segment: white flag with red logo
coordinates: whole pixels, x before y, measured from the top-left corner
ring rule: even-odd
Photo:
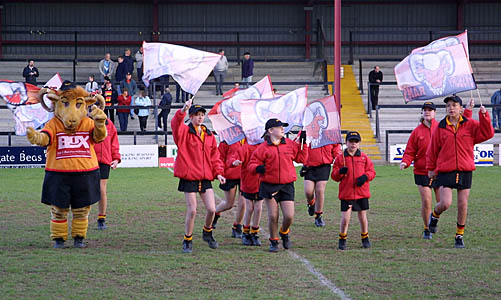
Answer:
[[[251,100],[242,101],[241,106],[241,113],[242,127],[249,144],[254,145],[263,142],[262,136],[264,132],[265,125],[268,120],[272,118],[277,118],[283,122],[290,125],[284,129],[286,133],[296,126],[302,127],[303,123],[303,116],[307,101],[307,87],[303,87],[295,90],[285,95],[269,99]]]
[[[214,129],[218,134],[220,141],[224,141],[230,145],[241,140],[245,137],[242,129],[241,116],[241,102],[250,99],[266,99],[273,98],[273,90],[270,77],[268,75],[247,89],[234,88],[223,95],[224,99],[216,103],[208,114],[208,116],[212,123]]]
[[[465,47],[466,56],[469,57],[469,52],[467,32],[466,29],[464,32],[455,36],[449,36],[438,39],[423,47],[415,48],[417,49],[412,50],[412,53],[419,51],[424,51],[428,50],[444,48],[449,47],[455,45],[461,44]]]
[[[302,124],[307,136],[307,142],[310,143],[312,149],[331,144],[338,144],[342,143],[341,130],[339,114],[334,95],[333,95],[310,102],[305,109]]]
[[[401,62],[396,65],[394,69],[398,87],[402,92],[406,103],[415,100],[424,100],[431,99],[465,91],[476,89],[476,84],[473,77],[470,63],[463,44],[459,43],[454,45],[443,48],[433,48],[425,50],[414,51]]]
[[[160,43],[151,43],[143,42],[143,64],[144,74],[142,79],[147,87],[152,79],[165,75],[170,75],[181,87],[185,91],[191,94],[195,94],[211,72],[218,61],[221,57],[221,55],[172,44]]]

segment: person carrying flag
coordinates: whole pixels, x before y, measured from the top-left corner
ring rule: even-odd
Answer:
[[[308,160],[306,162],[300,172],[300,176],[304,178],[304,190],[307,202],[308,212],[310,216],[315,215],[315,225],[318,227],[324,227],[325,223],[322,218],[325,195],[324,196],[331,169],[331,164],[334,160],[335,157],[341,153],[341,148],[340,144],[332,144],[309,150]]]
[[[290,125],[282,122],[278,119],[269,119],[265,125],[264,142],[255,150],[251,157],[248,167],[249,171],[260,174],[260,181],[259,196],[263,198],[267,204],[270,241],[270,245],[269,252],[278,252],[278,236],[282,237],[283,247],[288,250],[291,246],[291,243],[289,235],[294,215],[294,182],[297,178],[296,171],[293,162],[303,163],[307,160],[309,147],[305,145],[306,141],[306,132],[300,137],[300,144],[284,137],[284,128]],[[279,205],[282,211],[283,218],[280,230],[278,229]]]
[[[440,200],[431,212],[428,226],[431,233],[436,233],[440,215],[449,208],[452,202],[452,189],[457,189],[458,210],[457,215],[457,225],[455,239],[455,248],[465,248],[463,237],[467,215],[468,199],[472,182],[472,173],[475,169],[474,156],[474,145],[486,141],[494,136],[494,130],[492,126],[489,114],[484,106],[480,105],[479,121],[462,116],[462,99],[457,96],[449,96],[444,99],[446,106],[446,117],[440,121],[432,136],[426,154],[426,167],[429,177],[435,180],[440,188]]]
[[[174,176],[179,178],[178,191],[184,192],[187,208],[185,222],[185,233],[183,243],[183,252],[188,253],[192,253],[192,237],[196,212],[197,202],[196,193],[199,193],[206,209],[205,223],[203,227],[203,240],[207,242],[210,248],[214,249],[218,247],[218,243],[213,236],[212,224],[215,212],[215,201],[211,181],[217,178],[222,185],[227,181],[223,175],[224,169],[217,147],[216,139],[211,131],[203,124],[206,110],[201,105],[192,105],[191,99],[186,102],[181,110],[178,110],[171,121],[171,125],[174,141],[178,148],[178,152],[174,167]],[[183,122],[188,111],[190,123],[186,126]]]

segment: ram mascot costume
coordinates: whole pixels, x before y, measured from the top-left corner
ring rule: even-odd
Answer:
[[[90,206],[100,200],[100,180],[99,167],[93,144],[103,141],[108,136],[105,124],[106,115],[103,111],[93,104],[97,101],[104,105],[104,99],[101,95],[92,96],[82,88],[66,80],[58,91],[49,90],[44,88],[40,90],[42,106],[49,111],[54,111],[54,117],[48,121],[40,132],[32,128],[27,128],[27,137],[30,143],[47,148],[47,155],[44,181],[42,191],[42,203],[50,205],[51,213],[51,220],[50,225],[51,237],[54,241],[54,248],[65,248],[64,244],[68,237],[68,215],[70,208],[72,213],[71,234],[74,240],[74,248],[86,248],[84,241],[87,231]],[[44,101],[44,96],[51,100],[52,107],[47,106]],[[89,107],[92,107],[89,114]]]

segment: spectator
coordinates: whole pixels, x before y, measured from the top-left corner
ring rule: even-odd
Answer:
[[[105,57],[105,58],[100,61],[99,64],[99,69],[101,76],[101,82],[105,82],[105,77],[107,77],[111,80],[113,74],[115,70],[115,65],[113,61],[111,59],[111,54],[106,52]]]
[[[119,117],[120,129],[122,131],[127,131],[128,121],[128,116],[130,112],[130,109],[126,108],[119,108],[121,109],[117,109],[118,119]],[[123,88],[122,90],[123,94],[118,97],[118,105],[122,106],[126,106],[131,105],[131,97],[128,93],[128,89],[127,88]]]
[[[184,103],[191,98],[191,94],[188,93],[181,89],[180,85],[176,82],[176,103]]]
[[[118,59],[118,65],[116,69],[115,77],[115,81],[120,84],[125,78],[127,73],[126,65],[122,56],[119,56]],[[118,92],[120,93],[121,91],[119,90]]]
[[[126,73],[125,79],[120,82],[120,89],[127,88],[129,92],[129,94],[132,98],[131,104],[129,105],[136,105],[133,103],[135,103],[134,99],[138,89],[137,86],[136,82],[132,79],[132,75],[130,72]],[[131,109],[130,112],[131,119],[135,119],[134,118],[133,114],[135,110]]]
[[[134,60],[131,55],[131,51],[130,49],[126,49],[124,53],[124,60],[126,67],[126,72],[131,72],[129,73],[133,74],[134,66]]]
[[[108,80],[108,81],[105,82],[105,87],[103,88],[101,93],[105,100],[105,106],[108,107],[114,105],[118,103],[118,95],[117,91],[113,88],[112,82]],[[112,123],[114,123],[115,119],[114,118],[115,114],[113,109],[106,109],[105,111],[107,114]]]
[[[215,66],[213,71],[216,83],[216,95],[223,95],[222,86],[224,82],[225,77],[227,73],[228,67],[228,62],[226,56],[224,56],[224,51],[225,50],[221,49],[217,52],[221,55],[221,57]]]
[[[23,73],[23,77],[25,77],[25,82],[30,84],[37,85],[37,80],[35,79],[39,76],[39,72],[38,70],[34,65],[34,60],[30,59],[28,62],[28,65],[24,68]]]
[[[137,114],[139,118],[139,123],[141,132],[142,131],[146,131],[148,115],[149,113],[149,109],[147,108],[145,109],[139,109],[138,113]],[[151,101],[149,97],[145,95],[147,94],[145,90],[140,90],[139,95],[135,100],[134,105],[141,106],[149,106],[151,105]]]
[[[135,55],[137,74],[138,82],[141,81],[142,81],[143,71],[143,47],[140,47],[138,51],[137,51]]]
[[[383,80],[383,74],[380,70],[379,66],[375,66],[373,70],[369,73],[369,82],[372,83],[381,83]],[[378,103],[379,85],[372,85],[370,89],[370,92],[372,104],[372,110],[375,110]]]
[[[254,64],[253,60],[250,57],[250,53],[245,51],[244,55],[244,59],[242,65],[242,80],[243,84],[245,84],[247,89],[249,86],[249,84],[252,80]]]
[[[94,81],[95,76],[93,75],[89,75],[88,80],[89,78],[89,82],[86,83],[85,90],[90,93],[94,93],[94,94],[98,91],[99,87],[98,83]]]
[[[159,104],[161,106],[167,106],[167,108],[162,108],[162,109],[158,116],[158,121],[157,119],[158,126],[157,131],[161,131],[163,127],[163,131],[167,131],[167,126],[168,116],[170,112],[170,109],[172,101],[172,95],[170,94],[170,90],[167,86],[167,88],[165,88],[165,92]],[[163,123],[162,121],[163,118]]]
[[[493,127],[496,129],[501,129],[501,107],[492,107],[492,116],[493,114],[492,121]],[[491,104],[496,105],[501,105],[501,89],[497,91],[496,91],[491,98]]]

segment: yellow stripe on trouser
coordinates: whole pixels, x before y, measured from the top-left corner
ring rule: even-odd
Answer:
[[[74,209],[72,209],[73,218],[72,223],[72,236],[74,239],[77,235],[81,237],[86,238],[86,236],[88,225],[88,217],[90,210],[90,205],[85,207]]]
[[[51,217],[50,228],[51,236],[50,234],[51,239],[62,238],[67,241],[68,235],[68,230],[67,217],[69,210],[68,208],[60,208],[51,204]]]

